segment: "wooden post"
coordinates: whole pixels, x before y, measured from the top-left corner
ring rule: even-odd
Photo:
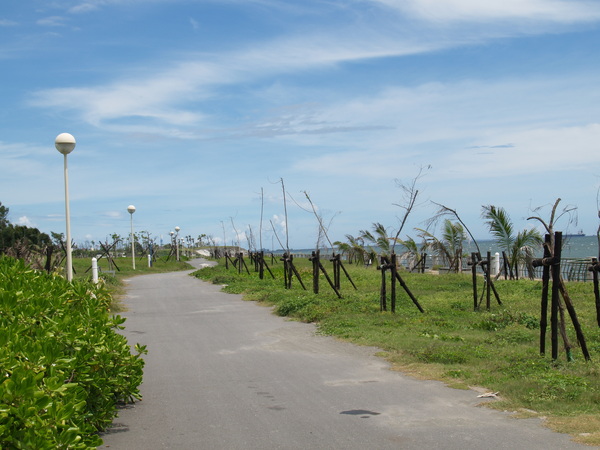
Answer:
[[[318,295],[319,291],[319,259],[320,255],[318,250],[312,252],[312,256],[308,259],[312,262],[313,282],[313,293]]]
[[[346,277],[350,282],[356,291],[358,289],[348,273],[340,259],[339,264],[340,268],[341,268],[346,276]]]
[[[551,331],[552,359],[558,359],[558,328],[559,300],[560,291],[559,293],[560,275],[560,263],[562,240],[562,233],[556,231],[554,242],[554,250],[553,255],[554,263],[551,267],[552,288],[551,291]]]
[[[288,254],[289,253],[285,252],[282,257],[281,260],[282,261],[284,265],[283,270],[284,268],[284,287],[285,289],[289,289],[291,284],[290,279],[290,272],[288,262]]]
[[[241,272],[241,266],[243,265],[248,275],[250,275],[250,272],[244,258],[243,252],[241,252],[239,253],[240,269],[240,274]]]
[[[265,264],[264,257],[264,251],[261,250],[258,254],[259,277],[260,279],[264,279],[264,268]]]
[[[491,280],[490,275],[491,275],[490,271],[491,265],[491,253],[489,250],[487,253],[485,269],[484,273],[486,278],[485,278],[487,283],[486,288],[486,307],[487,311],[490,311],[491,307]]]
[[[474,307],[474,311],[477,311],[478,307],[478,301],[477,280],[477,276],[478,254],[474,252],[471,254],[472,262],[472,279],[473,293]]]
[[[51,271],[51,265],[53,250],[54,250],[53,246],[50,246],[46,247],[45,252],[46,260],[44,268],[45,268],[46,272],[50,273]],[[596,273],[596,281],[597,279],[597,271]]]
[[[330,286],[334,291],[336,293],[337,297],[341,299],[342,297],[338,290],[328,275],[327,272],[319,260],[318,265],[320,269],[323,273]]]
[[[599,280],[598,273],[600,269],[597,258],[592,258],[592,266],[590,266],[588,270],[592,271],[595,300],[597,320],[598,325],[600,328],[600,301]]]
[[[569,295],[565,287],[561,278],[559,289],[572,322],[576,333],[577,339],[580,345],[583,354],[585,359],[589,361],[591,359],[587,346],[585,338],[574,307]],[[567,355],[568,361],[572,361],[573,359],[570,353],[571,346],[569,345],[567,348],[567,341],[565,338],[565,342],[567,349]],[[564,333],[566,337],[566,330]],[[564,322],[563,327],[564,329]]]
[[[289,266],[291,270],[290,275],[289,273],[290,283],[290,289],[291,287],[291,277],[293,273],[297,278],[301,286],[305,291],[307,289],[306,288],[298,272],[293,263],[293,255],[289,254]]]
[[[420,312],[424,313],[424,309],[421,306],[416,298],[412,293],[398,272],[396,271],[395,275],[397,279],[407,294],[420,311]]]
[[[333,257],[333,266],[334,284],[335,288],[339,290],[341,287],[341,281],[340,277],[341,273],[340,267],[341,265],[341,261],[340,254],[334,254]]]
[[[397,260],[396,253],[392,253],[391,256],[390,271],[391,269],[391,312],[395,314],[396,300],[396,288],[397,266],[396,267]]]
[[[548,310],[548,299],[550,275],[550,266],[544,264],[542,274],[542,291],[541,308],[540,331],[540,354],[545,355],[546,332],[548,324],[547,320]],[[551,238],[549,234],[545,234],[544,254],[543,252],[544,259],[551,258],[550,247]]]
[[[386,294],[387,296],[386,287],[386,273],[385,275],[386,267],[386,262],[382,256],[380,259],[381,280],[380,297],[380,311],[387,311],[387,305]]]

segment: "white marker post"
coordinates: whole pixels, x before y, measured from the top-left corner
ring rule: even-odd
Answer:
[[[96,257],[92,258],[92,279],[94,284],[98,284],[98,265]]]

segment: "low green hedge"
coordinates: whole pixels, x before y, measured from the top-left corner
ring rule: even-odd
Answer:
[[[0,448],[30,449],[93,448],[103,444],[97,433],[109,426],[115,416],[117,403],[133,401],[140,397],[138,388],[142,380],[144,346],[136,346],[136,354],[132,354],[127,340],[115,331],[122,328],[125,319],[109,314],[110,295],[104,287],[82,282],[69,283],[62,277],[35,271],[22,262],[5,257],[0,257]]]

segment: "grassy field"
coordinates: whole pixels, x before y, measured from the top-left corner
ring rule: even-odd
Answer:
[[[573,348],[574,361],[568,362],[561,342],[559,357],[555,362],[550,357],[549,329],[546,357],[539,354],[541,282],[528,280],[510,281],[499,280],[495,283],[503,305],[499,305],[492,296],[491,310],[473,311],[471,274],[414,274],[401,272],[402,277],[425,311],[421,313],[399,285],[396,313],[380,312],[379,299],[381,273],[374,268],[366,268],[349,265],[345,266],[358,289],[354,289],[342,273],[342,299],[338,299],[324,277],[320,276],[320,294],[312,294],[312,266],[307,260],[296,259],[295,263],[308,291],[304,291],[295,277],[291,291],[284,289],[282,262],[271,266],[275,280],[267,273],[262,281],[255,272],[238,274],[233,268],[226,270],[223,264],[196,272],[197,277],[224,285],[226,292],[243,294],[245,299],[272,305],[277,314],[308,322],[317,322],[320,333],[331,335],[362,345],[374,346],[381,349],[381,355],[391,362],[396,369],[417,377],[442,380],[454,388],[479,387],[498,394],[498,400],[489,405],[502,410],[515,411],[518,417],[546,417],[545,423],[555,430],[572,434],[578,442],[600,446],[600,329],[597,324],[592,283],[568,283],[567,287],[582,325],[592,361],[586,361],[577,345],[576,337],[567,314],[567,333]],[[329,262],[325,262],[326,269],[331,271]]]

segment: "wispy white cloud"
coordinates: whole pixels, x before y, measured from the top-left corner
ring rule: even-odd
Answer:
[[[18,25],[18,22],[11,20],[4,19],[0,19],[0,27],[13,27]]]
[[[221,87],[262,80],[278,75],[328,69],[343,64],[359,61],[421,54],[484,41],[497,37],[511,34],[510,27],[503,27],[501,31],[475,30],[471,32],[459,31],[451,33],[424,33],[415,29],[406,18],[406,13],[426,18],[437,16],[444,20],[480,20],[525,17],[547,22],[600,20],[600,7],[583,1],[572,2],[528,0],[510,0],[503,2],[481,2],[473,0],[412,0],[408,1],[371,0],[376,3],[387,5],[397,11],[401,23],[378,29],[378,23],[347,24],[312,30],[308,33],[280,37],[261,43],[254,43],[224,54],[212,55],[191,54],[177,61],[155,61],[155,65],[170,68],[149,70],[140,66],[138,76],[119,79],[94,86],[51,89],[35,92],[32,96],[32,105],[48,108],[79,111],[83,120],[96,126],[135,127],[146,124],[153,127],[155,134],[161,132],[160,125],[177,125],[180,131],[186,127],[196,126],[206,118],[202,102],[220,94]],[[93,8],[120,2],[105,0],[77,4],[79,9]],[[47,25],[64,23],[60,17],[48,19]],[[329,132],[345,131],[345,127],[334,127]],[[172,136],[173,130],[168,127],[164,132]],[[190,18],[191,25],[196,28],[197,22]]]
[[[114,219],[120,219],[124,216],[123,215],[120,211],[106,211],[101,214],[104,217]]]
[[[76,1],[74,5],[68,7],[67,12],[76,14],[92,12],[100,9],[107,6],[114,5],[126,5],[136,3],[149,3],[155,1],[165,1],[163,0],[83,0],[79,1]]]
[[[329,176],[353,175],[363,177],[397,177],[410,172],[416,166],[432,165],[443,169],[439,176],[443,178],[460,178],[476,173],[480,176],[501,176],[517,173],[538,173],[565,168],[580,168],[600,162],[600,155],[594,154],[594,143],[599,141],[599,125],[594,119],[600,112],[594,96],[594,78],[567,77],[559,79],[502,80],[491,82],[430,83],[412,88],[398,87],[384,89],[376,95],[354,98],[332,104],[313,114],[315,122],[326,122],[333,118],[350,126],[379,124],[380,128],[336,136],[336,148],[298,156],[294,164],[295,170]],[[317,140],[301,135],[295,137],[296,142],[302,142],[306,148],[320,144]]]
[[[50,16],[37,20],[37,25],[52,27],[61,27],[65,26],[65,22],[69,19],[63,16]]]
[[[600,19],[600,6],[597,2],[587,1],[539,0],[514,0],[492,1],[468,0],[372,0],[373,2],[385,5],[399,11],[413,15],[421,19],[434,22],[483,22],[505,20],[525,20],[529,22],[536,22],[571,23],[596,21]]]
[[[137,80],[126,80],[105,86],[85,88],[61,88],[42,91],[33,94],[31,101],[34,106],[80,111],[84,120],[94,125],[98,126],[107,121],[123,119],[127,122],[142,118],[169,124],[190,125],[200,120],[202,115],[176,107],[185,100],[190,100],[190,96],[201,97],[197,84],[202,80],[212,79],[212,69],[206,65],[194,65],[184,64],[175,70],[165,72],[155,77]]]
[[[61,88],[38,91],[32,94],[31,104],[40,107],[79,111],[84,120],[96,126],[109,125],[111,121],[120,120],[131,123],[134,118],[143,118],[165,124],[196,125],[205,116],[201,113],[200,102],[216,95],[215,87],[244,83],[276,75],[321,68],[341,63],[370,58],[405,55],[430,51],[440,46],[433,43],[404,43],[395,41],[391,36],[379,42],[366,42],[359,39],[346,41],[324,36],[306,36],[278,41],[235,51],[228,54],[210,57],[191,55],[187,61],[171,64],[171,69],[153,72],[150,76],[119,80],[106,85],[78,88]],[[438,44],[445,46],[447,42]]]

